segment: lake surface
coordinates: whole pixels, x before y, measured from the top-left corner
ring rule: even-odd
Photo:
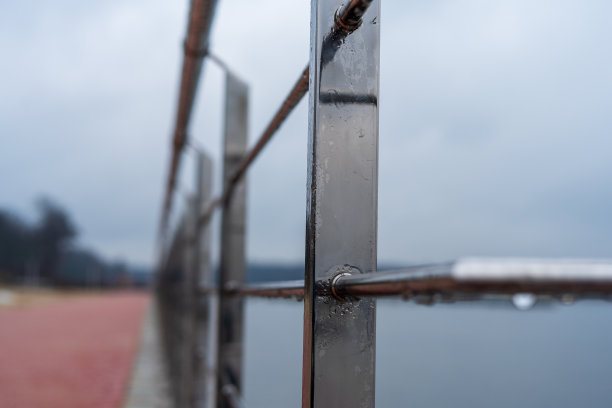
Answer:
[[[377,304],[376,408],[415,407],[523,407],[612,407],[612,303],[584,301],[568,306],[555,303],[540,304],[528,311],[518,311],[508,302],[425,306],[394,300],[382,300]],[[246,304],[246,336],[244,394],[248,406],[254,408],[299,407],[301,403],[301,380],[303,303],[291,300],[250,299]]]

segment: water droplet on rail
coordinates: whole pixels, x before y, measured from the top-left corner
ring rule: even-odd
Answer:
[[[535,304],[537,300],[536,296],[532,294],[528,293],[516,293],[512,298],[512,302],[515,307],[519,310],[523,311],[530,310]]]

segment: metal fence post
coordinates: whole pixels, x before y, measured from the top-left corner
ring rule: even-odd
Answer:
[[[246,196],[244,179],[235,188],[232,195],[228,197],[223,207],[221,238],[221,252],[219,272],[219,299],[217,369],[217,408],[229,407],[223,395],[223,385],[230,384],[240,391],[242,379],[243,300],[238,297],[226,296],[222,289],[243,283],[245,272],[245,206]],[[247,136],[248,88],[246,84],[228,72],[226,78],[224,160],[223,171],[224,186],[228,186],[233,174],[239,166],[246,153]]]
[[[185,228],[185,234],[183,296],[182,300],[183,304],[183,336],[181,364],[181,384],[182,402],[185,407],[201,406],[203,397],[203,381],[201,377],[205,370],[205,340],[206,331],[202,324],[200,315],[208,312],[200,307],[199,286],[205,272],[209,272],[205,268],[208,257],[207,249],[202,244],[207,243],[208,225],[201,225],[198,221],[203,208],[203,204],[208,200],[211,192],[212,182],[211,174],[212,168],[211,159],[203,153],[198,152],[196,162],[196,182],[195,191],[187,209]]]
[[[160,282],[162,292],[160,294],[163,304],[161,316],[162,320],[162,329],[164,333],[164,340],[167,356],[167,366],[173,398],[177,406],[184,406],[185,396],[183,384],[183,370],[185,334],[185,329],[183,317],[185,313],[185,305],[182,301],[186,276],[185,272],[187,267],[185,255],[187,242],[186,228],[188,219],[186,212],[182,217],[171,242],[165,267],[165,276]]]
[[[182,303],[182,312],[179,316],[182,321],[182,341],[180,345],[181,360],[180,364],[181,378],[180,390],[182,407],[193,407],[195,400],[194,394],[195,388],[194,379],[195,363],[196,341],[195,335],[196,313],[195,309],[197,284],[197,250],[199,243],[199,233],[197,229],[198,209],[201,205],[201,188],[197,182],[195,192],[189,199],[185,211],[185,219],[183,235],[184,246],[182,251],[183,263],[183,274],[181,296],[178,301]]]
[[[202,285],[208,288],[211,284],[210,247],[210,222],[205,222],[199,232],[194,270],[196,271],[196,285],[195,290],[197,298],[195,302],[196,318],[196,365],[194,378],[195,388],[195,406],[199,408],[205,407],[211,391],[207,386],[209,379],[209,370],[210,360],[208,354],[208,339],[210,328],[210,316],[209,297],[203,297],[199,295],[199,289]],[[198,217],[212,198],[212,182],[213,166],[212,159],[203,152],[199,152],[197,162],[197,184],[201,191],[201,197],[200,204],[197,210]]]
[[[330,282],[335,275],[370,272],[376,269],[377,243],[377,196],[379,45],[379,1],[312,0],[311,37],[308,170],[303,375],[302,408],[318,407],[350,408],[374,406],[375,346],[375,299],[342,299],[330,295]],[[337,21],[351,6],[360,18]],[[330,35],[333,27],[339,27],[340,31]],[[359,13],[367,9],[362,19]]]

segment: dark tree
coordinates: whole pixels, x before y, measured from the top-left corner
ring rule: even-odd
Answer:
[[[40,272],[41,277],[46,278],[53,282],[60,283],[58,269],[62,254],[66,249],[71,240],[76,234],[76,230],[72,222],[66,212],[61,208],[47,199],[40,199],[37,203],[40,213],[40,220],[34,231],[38,256]]]
[[[35,256],[33,245],[33,238],[31,230],[23,221],[12,214],[4,210],[0,210],[0,278],[3,280],[12,280],[24,276],[26,265],[28,261],[34,261]]]
[[[76,228],[65,210],[48,199],[39,199],[36,204],[40,214],[36,224],[27,223],[9,211],[0,209],[0,282],[70,286],[113,287],[131,285],[137,274],[137,283],[145,285],[151,274],[141,271],[135,272],[127,264],[118,261],[109,263],[93,251],[72,244],[76,234]]]
[[[63,253],[60,269],[61,279],[65,284],[76,286],[100,286],[102,274],[106,267],[105,262],[94,253],[88,250],[79,248],[71,248]]]

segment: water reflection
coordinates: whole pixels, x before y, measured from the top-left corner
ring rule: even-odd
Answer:
[[[427,407],[601,407],[612,407],[612,395],[609,391],[609,380],[612,376],[611,329],[612,308],[608,302],[582,301],[568,307],[557,302],[539,301],[527,312],[519,312],[507,301],[466,303],[425,307],[396,300],[378,301],[377,334],[376,407],[381,408],[395,408],[400,406]],[[245,400],[253,407],[299,407],[301,396],[302,323],[303,315],[302,304],[291,301],[248,300],[247,305],[245,380]]]

